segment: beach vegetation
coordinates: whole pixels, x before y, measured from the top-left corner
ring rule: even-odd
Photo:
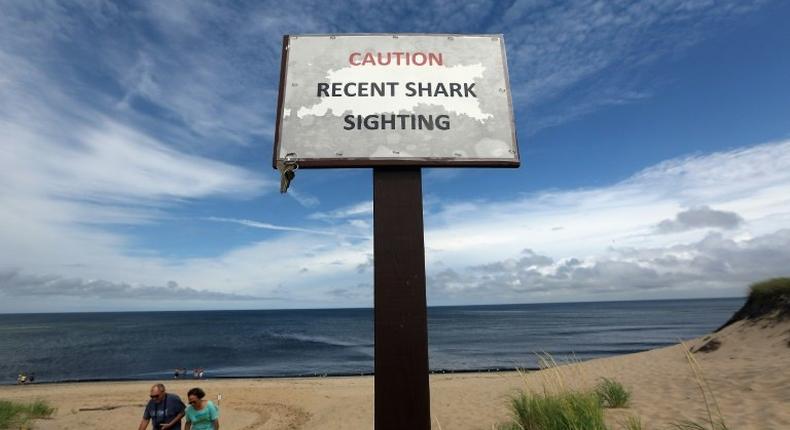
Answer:
[[[755,283],[750,286],[750,298],[761,299],[769,299],[781,296],[790,296],[790,278],[786,277],[778,277]]]
[[[595,393],[572,392],[552,393],[545,392],[541,394],[522,392],[512,397],[510,401],[511,421],[500,426],[499,430],[607,430],[604,420],[603,409]]]
[[[766,315],[772,315],[776,317],[782,318],[790,316],[790,278],[784,277],[780,277],[759,282],[751,285],[747,303],[751,309],[753,314],[748,316],[751,319]]]
[[[670,424],[674,430],[729,430],[724,423],[717,423],[710,426],[706,423],[702,424],[692,421],[683,421]]]
[[[50,418],[56,410],[43,400],[37,400],[25,403],[6,400],[0,400],[0,429],[23,428],[28,428],[29,423],[34,419]]]
[[[641,418],[637,416],[629,416],[620,424],[624,430],[645,430],[646,428],[642,423]]]
[[[766,318],[783,320],[781,319],[790,318],[790,278],[786,277],[779,277],[758,282],[751,285],[749,289],[749,294],[745,303],[735,314],[716,331],[720,331],[730,325],[742,320],[749,320],[753,321]]]
[[[602,378],[595,388],[595,392],[602,406],[609,408],[624,408],[628,406],[630,399],[630,393],[621,383],[609,378]]]
[[[604,418],[604,407],[595,390],[585,383],[589,379],[584,375],[579,361],[573,358],[562,366],[549,354],[538,354],[538,364],[543,371],[532,374],[519,370],[526,388],[510,397],[509,407],[510,413],[510,421],[499,425],[499,430],[608,430]]]
[[[697,421],[687,420],[672,423],[672,427],[677,430],[730,430],[727,426],[717,400],[702,370],[701,366],[689,349],[683,342],[681,342],[687,362],[692,372],[694,380],[699,390],[705,406],[706,414],[706,419],[701,423]]]

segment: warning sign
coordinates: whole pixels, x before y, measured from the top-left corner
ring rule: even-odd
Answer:
[[[285,36],[274,161],[287,159],[298,163],[300,167],[364,167],[392,165],[439,166],[492,166],[517,167],[519,162],[505,57],[504,41],[501,35],[336,35],[332,36]]]

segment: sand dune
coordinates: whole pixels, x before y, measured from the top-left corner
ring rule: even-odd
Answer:
[[[755,321],[739,321],[714,334],[687,342],[686,346],[695,351],[707,344],[709,351],[694,353],[715,396],[730,429],[749,430],[790,430],[790,322],[763,319]],[[222,429],[242,429],[371,429],[373,420],[373,377],[344,377],[340,378],[267,379],[188,381],[166,381],[169,391],[182,395],[191,387],[199,385],[213,398],[222,393],[221,412]],[[704,401],[685,357],[683,346],[678,345],[646,352],[590,361],[561,367],[560,372],[568,388],[591,387],[599,377],[615,378],[632,391],[632,405],[627,409],[607,410],[607,419],[615,429],[627,415],[639,415],[648,429],[665,429],[673,422],[683,419],[703,420],[706,416]],[[137,428],[151,382],[144,381],[17,386],[0,387],[0,398],[25,400],[39,398],[47,400],[59,409],[53,419],[36,421],[36,429],[101,429],[109,427]],[[435,429],[488,429],[507,417],[506,401],[508,395],[520,389],[541,389],[541,385],[556,383],[556,370],[549,370],[521,375],[515,372],[442,375],[431,376],[431,402]]]

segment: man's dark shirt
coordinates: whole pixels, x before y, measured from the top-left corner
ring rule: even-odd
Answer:
[[[158,403],[152,398],[148,403],[144,412],[143,418],[152,420],[153,430],[159,430],[159,425],[168,423],[174,419],[177,415],[185,410],[185,405],[177,395],[167,393],[162,401]],[[170,429],[181,430],[181,421],[180,420]]]

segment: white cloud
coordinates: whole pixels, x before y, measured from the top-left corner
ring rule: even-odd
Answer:
[[[0,281],[3,287],[0,291],[0,295],[8,297],[37,298],[45,297],[49,299],[65,297],[112,299],[128,301],[137,299],[141,297],[152,297],[163,300],[202,301],[217,300],[268,300],[268,298],[221,293],[184,287],[173,281],[169,281],[163,286],[154,286],[121,284],[100,280],[85,280],[77,278],[70,279],[51,275],[31,275],[21,273],[17,270],[1,270],[0,275]]]
[[[323,219],[335,220],[356,217],[370,217],[373,213],[373,204],[372,200],[360,202],[344,207],[339,208],[329,212],[317,212],[308,216],[309,219],[314,219],[318,220]]]
[[[668,237],[653,234],[655,225],[690,207],[708,205],[722,211],[735,212],[745,220],[742,228],[755,234],[767,234],[788,226],[790,213],[790,140],[731,151],[671,160],[646,169],[626,180],[606,187],[577,190],[543,192],[504,202],[465,202],[455,205],[447,205],[427,219],[426,245],[432,250],[429,255],[431,261],[456,262],[460,264],[474,264],[482,254],[493,260],[507,259],[527,247],[556,258],[567,258],[598,253],[610,246],[634,246],[655,245],[700,238],[706,230],[691,231]],[[554,229],[557,225],[564,226],[560,231]],[[737,228],[729,234],[739,234]]]
[[[487,302],[523,302],[624,299],[646,299],[676,297],[736,296],[745,293],[747,285],[758,280],[788,274],[790,257],[790,230],[781,230],[771,234],[746,240],[727,239],[717,233],[712,233],[701,240],[692,243],[655,248],[633,248],[613,249],[602,255],[558,261],[529,252],[524,257],[478,266],[468,267],[462,270],[447,269],[437,272],[429,279],[430,295],[436,300],[474,303]]]
[[[206,220],[220,222],[234,223],[254,228],[281,231],[287,231],[321,235],[336,236],[342,236],[361,239],[370,239],[370,235],[363,235],[326,229],[313,229],[297,227],[276,225],[275,224],[243,219],[237,219],[214,217],[210,217]],[[348,225],[360,229],[367,230],[368,226],[365,222],[352,222]]]
[[[292,198],[303,207],[310,208],[318,206],[320,204],[320,200],[316,196],[306,193],[298,191],[293,188],[289,188],[287,194],[288,197]]]
[[[790,169],[780,167],[790,165],[790,140],[708,155],[672,160],[647,169],[622,182],[600,188],[537,193],[509,201],[435,202],[435,209],[426,215],[426,241],[431,304],[466,303],[484,301],[573,300],[577,299],[700,296],[736,294],[742,286],[760,277],[782,275],[788,238],[786,230],[790,224]],[[169,259],[153,256],[119,254],[117,250],[128,247],[119,236],[96,235],[90,230],[52,228],[51,234],[69,233],[58,241],[33,227],[13,243],[20,248],[41,241],[59,244],[56,255],[36,249],[38,260],[49,264],[17,264],[23,274],[49,273],[62,278],[105,279],[115,284],[160,285],[170,279],[194,289],[247,296],[283,298],[282,306],[371,306],[369,291],[349,286],[371,284],[372,242],[370,235],[371,202],[362,202],[330,212],[312,214],[310,223],[292,229],[260,221],[231,220],[251,227],[278,228],[280,234],[212,257]],[[655,225],[691,208],[705,205],[736,214],[744,220],[735,228],[716,233],[709,226],[673,234],[655,234]],[[78,253],[59,247],[63,244],[82,247]],[[3,260],[14,262],[15,251],[4,253]],[[354,234],[315,234],[328,231]]]
[[[470,202],[448,205],[427,219],[426,243],[434,300],[472,302],[483,299],[494,301],[555,300],[723,295],[739,294],[745,284],[765,277],[786,274],[788,257],[781,249],[790,243],[787,230],[790,222],[790,140],[730,151],[670,160],[647,169],[622,182],[606,187],[579,190],[543,192],[506,202]],[[544,257],[537,266],[530,256],[517,257],[527,247]],[[659,265],[672,263],[671,270],[660,270]]]
[[[727,229],[732,229],[736,228],[742,224],[743,220],[740,216],[733,212],[722,211],[714,210],[707,206],[700,206],[702,207],[688,209],[677,214],[674,219],[667,219],[662,221],[655,226],[658,233],[673,233],[708,227]]]

